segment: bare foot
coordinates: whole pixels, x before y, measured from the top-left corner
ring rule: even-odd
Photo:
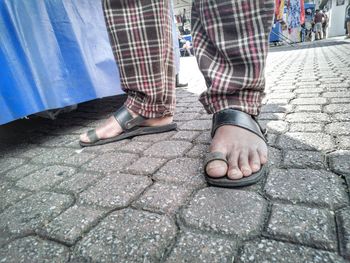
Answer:
[[[235,126],[229,125],[225,125],[218,128],[216,131],[210,147],[210,152],[221,152],[226,156],[229,165],[222,161],[216,160],[209,163],[206,168],[206,173],[213,178],[227,176],[231,179],[236,180],[245,176],[249,176],[254,173],[260,170],[261,166],[267,162],[267,152],[268,152],[266,144],[262,139],[255,134],[245,129]]]
[[[99,139],[107,139],[118,135],[122,133],[123,131],[121,127],[114,117],[115,116],[111,116],[102,124],[98,127],[96,129],[96,133]],[[142,124],[144,126],[161,126],[166,125],[172,123],[173,119],[172,115],[167,117],[155,118],[145,120]],[[86,132],[85,134],[80,135],[80,141],[87,143],[89,142],[89,139]],[[137,114],[135,113],[130,111],[131,115],[136,118]]]

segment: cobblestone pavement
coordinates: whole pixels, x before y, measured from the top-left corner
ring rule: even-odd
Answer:
[[[189,77],[190,88],[176,91],[178,96],[176,121],[179,127],[178,131],[140,137],[107,145],[81,150],[77,143],[78,135],[89,128],[94,127],[121,105],[125,97],[119,96],[82,104],[76,111],[61,115],[56,121],[37,118],[19,121],[0,127],[0,262],[211,262],[350,262],[350,220],[349,197],[350,167],[350,42],[332,40],[296,47],[272,48],[268,59],[267,76],[267,94],[260,121],[269,131],[269,170],[267,178],[256,185],[235,190],[207,187],[203,177],[202,161],[209,144],[210,116],[206,115],[196,97],[205,85],[195,65],[194,58],[183,58],[183,78]]]

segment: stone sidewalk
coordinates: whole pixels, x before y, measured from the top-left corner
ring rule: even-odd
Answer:
[[[176,132],[145,136],[103,146],[81,149],[77,142],[79,134],[96,125],[121,105],[125,97],[119,96],[82,104],[76,111],[62,115],[55,121],[36,118],[18,121],[0,127],[0,262],[194,262],[350,262],[350,211],[349,206],[350,157],[350,42],[342,40],[318,42],[293,48],[272,48],[268,59],[267,76],[267,94],[260,121],[269,131],[269,170],[267,178],[257,185],[233,190],[208,187],[203,178],[202,161],[209,144],[210,115],[205,114],[196,97],[205,86],[192,58],[183,58],[183,77],[189,79],[189,89],[178,90],[177,114],[175,118],[179,128]]]

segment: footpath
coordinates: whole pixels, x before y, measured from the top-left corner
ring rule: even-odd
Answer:
[[[177,90],[177,109],[175,120],[178,124],[178,131],[139,137],[103,146],[81,149],[77,142],[79,134],[99,124],[123,103],[125,96],[118,96],[81,104],[76,111],[60,115],[56,120],[37,118],[16,121],[0,127],[0,263],[39,262],[153,262],[221,262],[350,262],[350,204],[349,199],[350,169],[350,41],[337,39],[316,42],[295,47],[271,47],[266,70],[267,80],[266,96],[259,120],[268,129],[269,153],[268,176],[258,184],[238,189],[224,189],[207,186],[203,176],[203,158],[209,147],[211,119],[196,99],[205,86],[193,57],[182,58],[182,78],[189,81],[189,88]]]

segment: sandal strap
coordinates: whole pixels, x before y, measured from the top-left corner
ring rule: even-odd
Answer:
[[[114,116],[116,120],[124,131],[129,130],[141,124],[141,123],[148,118],[146,118],[140,115],[134,118],[130,113],[125,106],[123,106],[117,110],[114,114]]]
[[[220,127],[224,125],[231,125],[240,127],[250,131],[257,135],[261,138],[266,142],[266,137],[265,139],[266,132],[260,125],[254,117],[246,113],[239,110],[231,109],[225,109],[214,114],[213,119],[212,127],[211,136],[214,137],[216,130]]]
[[[96,133],[96,131],[94,128],[93,130],[89,130],[87,133],[87,137],[89,138],[89,143],[94,143],[98,141],[99,141],[99,139]]]

